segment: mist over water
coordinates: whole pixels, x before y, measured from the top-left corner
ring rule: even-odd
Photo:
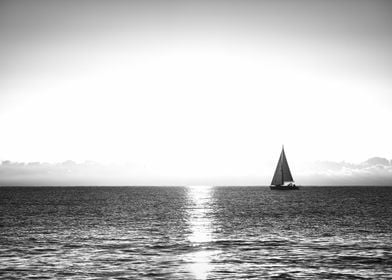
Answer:
[[[251,278],[290,279],[351,279],[355,278],[388,279],[392,278],[392,233],[392,188],[382,187],[305,187],[298,191],[284,192],[275,192],[263,187],[94,187],[0,188],[0,277],[26,279],[198,279],[247,279]]]

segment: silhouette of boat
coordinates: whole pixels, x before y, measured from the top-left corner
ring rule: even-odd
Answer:
[[[294,182],[286,157],[284,149],[282,145],[282,150],[280,156],[274,175],[270,186],[271,190],[297,190],[300,188],[294,184]]]

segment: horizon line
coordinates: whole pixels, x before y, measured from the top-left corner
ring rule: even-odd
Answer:
[[[197,187],[201,188],[206,187],[255,187],[267,188],[271,185],[209,185],[205,185],[0,185],[0,188],[22,187],[31,188],[29,187],[43,188],[60,187],[58,188],[72,187],[76,188],[77,187],[85,188],[96,187],[118,187],[122,188],[131,187],[173,187],[178,188]],[[304,187],[306,188],[311,187],[392,187],[392,185],[369,184],[367,185],[348,185],[340,184],[338,185],[296,185],[301,188]]]

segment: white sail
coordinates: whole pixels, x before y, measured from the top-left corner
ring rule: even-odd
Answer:
[[[271,185],[282,185],[286,182],[292,182],[294,181],[292,176],[290,170],[285,154],[284,150],[282,147],[282,151],[276,168],[274,176],[272,180]]]

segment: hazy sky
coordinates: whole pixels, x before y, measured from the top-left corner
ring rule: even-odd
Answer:
[[[198,178],[249,176],[273,173],[281,146],[285,144],[287,156],[295,175],[295,169],[317,160],[359,162],[376,155],[392,159],[392,78],[392,1],[334,1],[243,1],[86,1],[4,1],[0,1],[0,160],[52,162],[93,160],[104,163],[126,163],[162,176]]]

